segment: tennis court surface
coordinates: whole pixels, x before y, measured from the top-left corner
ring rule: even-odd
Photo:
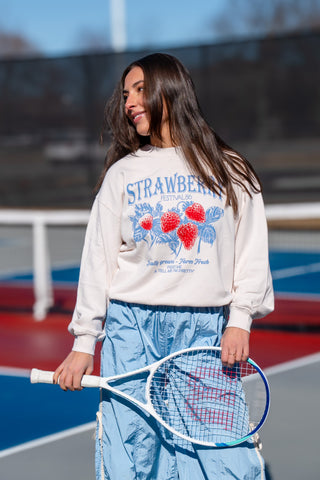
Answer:
[[[27,227],[10,227],[0,226],[1,269],[0,274],[0,370],[1,397],[0,480],[86,479],[94,480],[94,443],[95,415],[99,399],[99,391],[87,388],[80,392],[62,392],[59,388],[48,385],[31,385],[29,379],[30,368],[54,369],[70,350],[72,338],[65,332],[74,303],[79,262],[84,232],[82,228],[72,230],[52,228],[49,234],[53,248],[52,261],[55,304],[44,321],[38,322],[33,319],[32,260],[29,250],[32,240]],[[266,424],[262,429],[263,455],[267,464],[267,478],[274,480],[319,480],[320,458],[316,432],[320,426],[318,411],[320,367],[320,239],[318,228],[308,227],[308,232],[288,226],[278,229],[276,225],[270,232],[270,259],[276,294],[276,311],[264,319],[256,321],[251,338],[251,356],[267,373],[271,388],[271,410]],[[95,373],[100,370],[97,359]]]

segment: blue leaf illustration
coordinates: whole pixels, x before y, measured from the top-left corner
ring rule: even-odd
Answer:
[[[161,226],[161,222],[159,217],[155,218],[155,216],[153,220],[153,225],[152,230],[155,235],[158,236],[162,234]]]
[[[144,203],[143,204],[139,204],[135,206],[135,213],[136,217],[141,217],[148,213],[152,215],[152,207],[150,204]]]
[[[206,223],[211,223],[215,222],[221,218],[224,214],[224,210],[221,208],[216,206],[214,207],[210,207],[206,212]]]
[[[148,235],[149,231],[144,229],[138,224],[137,224],[134,229],[134,231],[133,236],[135,241],[138,242],[144,240],[147,235]]]
[[[216,238],[216,232],[214,227],[209,225],[205,225],[201,228],[199,228],[199,236],[201,240],[202,241],[206,243],[213,244]]]
[[[179,246],[179,242],[178,239],[172,239],[168,244],[170,249],[174,252],[173,253],[177,254],[177,250]]]
[[[155,210],[154,208],[152,213],[154,217],[159,216],[159,218],[162,214],[163,210],[163,206],[159,201],[156,205]]]

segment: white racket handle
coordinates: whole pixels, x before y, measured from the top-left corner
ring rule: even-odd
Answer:
[[[31,371],[30,379],[31,383],[45,383],[52,384],[53,382],[53,378],[54,372],[39,370],[35,368]]]
[[[40,383],[53,384],[53,378],[54,372],[49,371],[45,371],[34,368],[31,372],[30,379],[31,383]],[[84,387],[99,387],[101,378],[97,376],[89,375],[85,375],[82,377],[81,386]]]

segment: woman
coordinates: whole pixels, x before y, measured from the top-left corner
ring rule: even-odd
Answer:
[[[149,364],[179,349],[200,345],[222,345],[222,362],[229,366],[248,357],[251,320],[265,315],[273,310],[273,293],[268,261],[267,230],[260,184],[254,170],[244,158],[224,143],[206,123],[200,111],[192,81],[184,66],[174,57],[163,54],[153,54],[136,61],[127,68],[106,109],[105,118],[113,136],[97,196],[92,209],[83,252],[76,307],[69,330],[75,337],[73,350],[55,372],[55,380],[63,389],[79,390],[82,375],[92,373],[95,343],[102,340],[101,375],[106,376],[123,373]],[[148,480],[229,478],[264,479],[262,458],[251,441],[234,448],[211,449],[180,445],[176,438],[162,431],[155,421],[148,419],[126,403],[103,392],[98,419],[96,461],[97,477],[113,480]],[[141,385],[137,381],[128,387],[134,396],[141,396]]]

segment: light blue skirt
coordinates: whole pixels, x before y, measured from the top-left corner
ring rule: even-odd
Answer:
[[[162,427],[155,420],[127,401],[102,390],[100,409],[97,415],[96,454],[96,480],[205,480],[218,479],[265,480],[264,461],[253,442],[245,442],[236,447],[222,448],[210,448],[196,446],[188,442],[182,441]],[[214,307],[202,308],[157,306],[129,304],[113,300],[109,305],[105,328],[106,334],[101,355],[101,376],[110,376],[125,373],[148,365],[178,350],[189,347],[209,345],[219,346],[222,334],[226,324],[227,309],[223,307]],[[120,388],[144,403],[145,379],[136,379],[122,384]]]

